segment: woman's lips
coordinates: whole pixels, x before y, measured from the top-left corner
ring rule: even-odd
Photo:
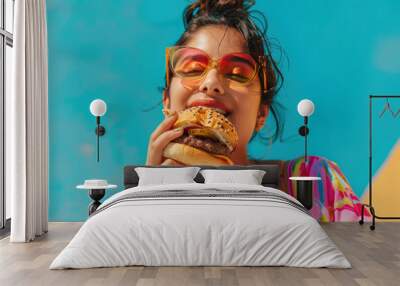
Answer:
[[[196,106],[203,106],[218,109],[222,110],[225,114],[226,115],[230,113],[230,110],[222,103],[212,99],[205,99],[203,100],[196,100],[189,104],[188,107],[188,108]]]

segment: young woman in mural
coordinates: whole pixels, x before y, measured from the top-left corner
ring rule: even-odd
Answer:
[[[283,77],[271,55],[271,44],[265,34],[265,30],[256,25],[256,21],[249,9],[254,2],[235,0],[216,0],[212,1],[197,1],[187,6],[183,13],[185,30],[173,48],[167,49],[167,65],[166,82],[163,95],[163,108],[169,110],[166,118],[151,135],[148,148],[147,165],[181,165],[182,163],[165,157],[165,151],[171,143],[182,137],[185,130],[173,127],[180,119],[182,111],[197,105],[214,107],[226,111],[225,115],[235,128],[238,136],[237,146],[229,156],[233,164],[245,165],[253,163],[248,157],[248,145],[263,127],[268,116],[272,116],[276,124],[275,134],[268,139],[275,140],[280,136],[283,124],[276,108],[275,97],[282,83]],[[323,179],[316,190],[312,215],[322,221],[357,221],[361,213],[361,205],[343,174],[335,163],[324,158],[314,156],[309,158],[311,163],[305,166],[303,157],[287,162],[287,176],[318,176]],[[262,13],[256,12],[262,21],[265,26],[265,18]],[[289,193],[293,194],[293,186],[289,186]],[[371,217],[366,210],[365,217]]]
[[[184,18],[184,32],[173,47],[167,49],[167,69],[166,80],[163,96],[163,107],[169,111],[165,119],[150,136],[146,165],[181,165],[182,163],[164,157],[164,151],[170,142],[182,136],[185,131],[181,128],[173,128],[178,117],[177,112],[196,106],[205,106],[219,109],[233,125],[237,132],[238,138],[236,147],[228,156],[233,164],[245,165],[250,163],[248,156],[248,144],[259,132],[264,125],[268,115],[272,114],[277,127],[272,139],[277,139],[281,130],[281,120],[274,106],[274,99],[283,80],[282,75],[271,55],[271,46],[265,30],[256,25],[256,21],[260,20],[252,16],[254,12],[248,11],[255,1],[233,0],[213,0],[208,1],[196,1],[186,7],[183,14]],[[264,15],[257,11],[256,13],[266,27]]]

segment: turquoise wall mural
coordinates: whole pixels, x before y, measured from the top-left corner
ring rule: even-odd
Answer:
[[[188,1],[178,0],[163,1],[125,0],[105,1],[51,0],[47,2],[49,60],[50,196],[49,220],[54,221],[81,221],[87,219],[87,206],[90,200],[85,192],[74,187],[89,178],[102,178],[119,185],[119,189],[108,192],[108,196],[122,189],[123,166],[129,164],[145,164],[149,135],[163,119],[160,102],[165,68],[165,47],[173,45],[183,30],[180,14]],[[356,194],[361,197],[368,182],[368,95],[372,93],[383,94],[400,92],[400,2],[395,0],[377,1],[350,0],[326,1],[302,0],[269,0],[257,2],[254,8],[263,12],[268,20],[268,36],[278,40],[287,55],[279,63],[286,80],[277,98],[285,107],[286,122],[282,140],[267,146],[256,141],[250,145],[250,156],[262,159],[290,159],[303,155],[303,139],[296,133],[303,120],[297,113],[297,103],[305,97],[314,101],[316,110],[310,121],[309,150],[311,154],[325,157],[336,162],[347,177]],[[375,135],[377,139],[374,172],[382,164],[397,141],[400,127],[397,120],[383,118]],[[89,113],[89,103],[98,97],[107,102],[108,110],[102,121],[107,133],[101,140],[101,162],[96,162],[95,118]],[[384,105],[378,105],[375,109],[380,110]]]

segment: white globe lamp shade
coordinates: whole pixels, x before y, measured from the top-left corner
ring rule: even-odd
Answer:
[[[307,99],[302,99],[298,104],[297,109],[299,114],[304,117],[308,117],[312,115],[315,109],[314,104],[311,100]]]
[[[95,116],[102,116],[106,113],[107,109],[107,105],[106,104],[103,100],[99,99],[96,99],[92,101],[90,105],[90,112]]]

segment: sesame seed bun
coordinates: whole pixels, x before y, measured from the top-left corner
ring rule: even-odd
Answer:
[[[233,124],[222,114],[218,112],[211,108],[200,106],[195,106],[197,107],[192,107],[179,112],[178,113],[178,118],[174,125],[174,128],[180,127],[184,127],[190,125],[200,126],[205,128],[209,130],[221,142],[227,146],[231,152],[236,148],[238,141],[238,135],[236,130]]]
[[[197,106],[178,112],[178,118],[173,127],[177,128],[181,127],[186,129],[185,133],[179,138],[189,138],[187,136],[192,136],[196,137],[195,142],[189,140],[182,142],[178,139],[169,143],[164,150],[163,156],[177,161],[186,165],[210,165],[214,166],[227,165],[234,165],[230,158],[226,156],[232,152],[236,147],[238,142],[238,135],[234,126],[224,115],[209,107]],[[218,151],[222,149],[218,146],[223,146],[224,152]],[[207,149],[204,145],[208,145]]]

